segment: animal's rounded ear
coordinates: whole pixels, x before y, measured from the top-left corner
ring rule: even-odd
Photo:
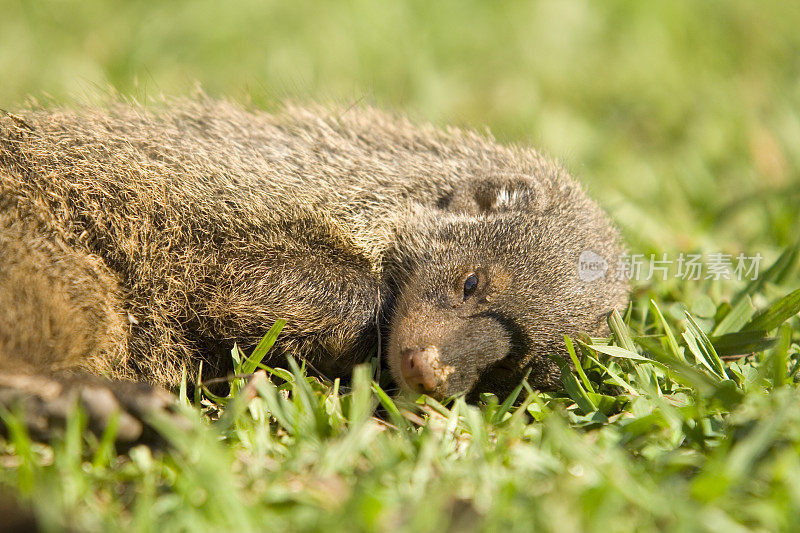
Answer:
[[[440,199],[439,208],[452,212],[461,212],[469,214],[474,214],[513,211],[537,213],[542,211],[546,205],[546,197],[543,185],[534,178],[523,176],[490,176],[463,181],[449,194]]]

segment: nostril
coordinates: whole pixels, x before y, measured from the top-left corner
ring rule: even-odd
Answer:
[[[432,346],[422,349],[408,348],[401,350],[401,373],[406,385],[417,392],[430,393],[434,391],[438,385],[438,380],[436,374],[436,370],[438,366],[438,350]]]
[[[419,351],[412,348],[408,348],[401,351],[401,364],[400,366],[402,375],[406,382],[410,384],[418,379],[420,372],[419,366],[416,361]]]

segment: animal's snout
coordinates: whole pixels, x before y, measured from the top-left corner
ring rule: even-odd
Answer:
[[[401,351],[401,371],[403,379],[408,387],[416,392],[429,394],[435,391],[441,384],[440,378],[442,371],[439,359],[439,352],[436,346],[428,346],[423,348],[406,348]]]

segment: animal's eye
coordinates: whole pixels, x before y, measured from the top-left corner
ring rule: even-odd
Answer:
[[[467,276],[464,282],[464,298],[465,300],[472,296],[477,288],[479,280],[477,274],[472,273]]]

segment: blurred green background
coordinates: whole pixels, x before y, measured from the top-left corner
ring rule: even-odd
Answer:
[[[346,103],[367,102],[405,111],[417,119],[482,129],[487,126],[499,140],[530,143],[561,160],[613,214],[636,251],[721,251],[771,254],[797,239],[800,186],[800,7],[796,2],[709,1],[681,0],[644,2],[640,0],[448,1],[379,2],[360,0],[342,2],[54,0],[0,0],[0,107],[12,109],[33,98],[42,103],[92,101],[113,91],[143,99],[157,94],[186,95],[197,89],[270,108],[285,99]]]

